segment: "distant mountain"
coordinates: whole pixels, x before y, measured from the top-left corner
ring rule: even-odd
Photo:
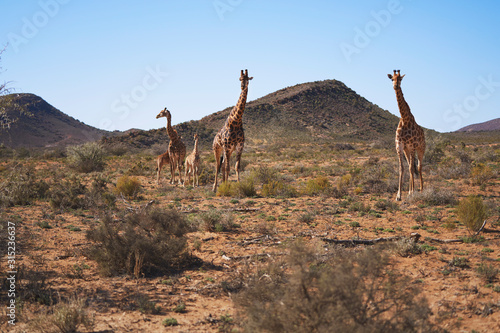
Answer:
[[[6,115],[11,119],[17,119],[9,128],[4,128],[0,129],[0,143],[12,148],[21,147],[45,147],[78,144],[99,139],[108,132],[87,125],[67,115],[55,108],[40,97],[33,94],[14,94],[0,97],[0,105],[1,103],[1,98],[8,98],[15,103],[28,112],[21,114],[13,108],[7,108]]]
[[[315,142],[334,139],[365,140],[377,140],[393,137],[398,124],[399,118],[371,103],[341,82],[336,80],[326,80],[301,84],[285,88],[253,101],[248,102],[243,119],[247,143],[270,143],[295,141],[300,142]],[[233,107],[229,107],[205,117],[198,121],[185,122],[174,126],[188,146],[192,145],[192,135],[197,132],[200,137],[200,143],[209,146],[218,130],[222,127]],[[104,140],[110,143],[122,141],[139,148],[145,147],[156,143],[168,143],[168,137],[164,127],[148,131],[137,131]],[[176,110],[169,110],[175,115]]]
[[[480,123],[470,125],[457,130],[457,132],[467,132],[488,131],[495,131],[500,130],[500,118],[499,118]]]

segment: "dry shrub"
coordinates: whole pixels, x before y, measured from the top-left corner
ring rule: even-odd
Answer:
[[[430,187],[426,187],[422,192],[418,192],[414,191],[412,195],[407,198],[410,203],[420,203],[431,206],[448,205],[456,205],[457,201],[455,194],[449,190],[445,189],[441,190]]]
[[[72,299],[67,302],[62,302],[54,306],[51,313],[43,313],[43,312],[36,317],[31,319],[28,327],[33,331],[47,333],[59,332],[64,333],[71,333],[76,332],[79,327],[84,326],[88,331],[92,331],[94,326],[94,317],[88,310],[84,300],[80,299]]]
[[[458,205],[457,214],[460,222],[461,222],[467,227],[469,231],[473,233],[478,231],[481,227],[484,221],[487,217],[487,208],[483,201],[481,197],[472,195],[468,197],[461,200]]]
[[[493,171],[492,170],[489,166],[482,163],[478,164],[472,168],[471,173],[471,180],[473,185],[480,185],[478,186],[484,185],[491,179],[494,177]]]
[[[225,212],[214,209],[209,210],[209,211],[201,213],[198,218],[199,228],[203,231],[211,232],[215,231],[220,232],[224,231],[228,231],[232,229],[234,225],[234,218],[231,212]]]
[[[105,165],[104,159],[105,155],[105,149],[99,144],[95,142],[90,142],[82,145],[76,146],[69,146],[67,149],[67,158],[69,166],[73,168],[79,172],[86,173],[97,171],[101,171],[104,169]]]
[[[275,180],[277,181],[272,181],[263,185],[262,188],[262,195],[266,197],[270,197],[289,198],[296,197],[298,193],[296,189],[292,184],[288,184],[281,180]]]
[[[246,287],[233,297],[242,320],[242,325],[245,332],[430,332],[438,331],[429,320],[431,312],[426,300],[418,295],[420,291],[415,284],[410,283],[410,278],[398,273],[384,252],[372,248],[356,253],[339,249],[334,250],[326,259],[300,242],[293,245],[288,256],[284,259],[269,263],[248,279]]]
[[[50,186],[43,180],[37,180],[34,168],[30,167],[21,166],[15,168],[6,176],[4,180],[0,182],[0,206],[29,205],[33,203],[35,199],[44,198]]]
[[[245,177],[239,182],[223,182],[219,184],[216,195],[218,196],[237,197],[241,198],[246,197],[253,197],[257,194],[255,189],[254,182],[252,177]]]
[[[174,210],[152,210],[129,214],[123,222],[114,223],[109,216],[105,217],[99,227],[87,231],[87,238],[95,243],[89,250],[89,256],[98,262],[102,273],[109,276],[124,273],[132,274],[138,277],[148,273],[164,272],[175,266],[182,265],[186,257],[186,240],[185,235],[189,230],[188,224],[183,215]]]
[[[304,189],[303,188],[303,193],[307,195],[313,196],[330,193],[329,192],[332,187],[327,177],[323,176],[318,176],[318,177],[308,180]]]
[[[48,194],[49,202],[52,209],[57,211],[61,210],[76,209],[111,209],[115,207],[115,197],[107,188],[108,181],[104,178],[98,175],[93,178],[92,183],[88,187],[83,184],[81,179],[75,176],[63,177],[60,181],[52,183]]]
[[[399,255],[402,257],[412,257],[410,256],[421,254],[423,251],[420,245],[416,242],[414,238],[408,238],[404,237],[394,242],[394,251]]]
[[[129,198],[135,198],[140,191],[141,187],[141,184],[139,180],[135,177],[129,177],[128,175],[124,175],[117,180],[115,191],[115,194],[120,195],[122,195]]]

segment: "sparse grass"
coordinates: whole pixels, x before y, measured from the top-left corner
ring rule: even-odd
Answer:
[[[499,275],[499,269],[495,266],[492,264],[487,264],[483,262],[478,266],[476,270],[478,275],[487,283],[493,283],[497,278],[498,273]]]

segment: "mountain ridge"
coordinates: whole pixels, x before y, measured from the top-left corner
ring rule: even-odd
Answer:
[[[491,120],[479,123],[469,125],[459,129],[455,132],[468,132],[489,131],[496,131],[500,130],[500,118],[496,118]]]
[[[63,146],[73,144],[80,144],[89,141],[94,141],[99,139],[105,135],[109,135],[109,132],[92,127],[66,114],[52,106],[42,98],[34,94],[24,93],[7,95],[2,98],[9,98],[11,104],[19,105],[25,111],[21,113],[13,109],[6,109],[6,115],[10,118],[15,120],[8,129],[2,129],[0,132],[0,143],[5,146],[13,148],[22,147],[44,147]]]

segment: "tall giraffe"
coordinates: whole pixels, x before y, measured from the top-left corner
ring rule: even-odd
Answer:
[[[196,186],[199,186],[200,159],[198,147],[198,134],[194,134],[194,147],[192,153],[186,158],[185,163],[185,168],[184,187],[187,182],[189,182],[189,178],[192,173],[193,179],[193,188],[195,185],[195,179],[196,181]]]
[[[401,201],[401,189],[403,181],[404,170],[403,165],[403,155],[404,153],[409,166],[410,181],[409,188],[409,194],[412,194],[414,190],[414,174],[418,174],[420,178],[420,190],[423,190],[422,164],[426,146],[424,133],[422,129],[416,122],[411,112],[409,107],[404,98],[401,88],[401,81],[405,75],[400,75],[400,70],[394,70],[394,75],[388,74],[389,79],[393,81],[393,87],[395,91],[401,118],[396,131],[395,143],[399,159],[399,185],[396,200]],[[418,160],[418,172],[415,168],[415,153],[417,154]]]
[[[156,119],[163,117],[167,117],[167,123],[166,127],[167,133],[170,139],[168,150],[170,164],[171,176],[171,184],[175,184],[175,170],[178,169],[179,175],[179,184],[182,184],[182,175],[181,170],[183,166],[183,162],[186,154],[186,148],[181,138],[178,134],[176,130],[172,128],[171,123],[171,115],[168,109],[164,108],[156,117]]]
[[[225,124],[222,128],[216,135],[213,142],[213,147],[216,163],[216,168],[215,181],[213,187],[213,191],[216,191],[219,173],[223,162],[222,175],[223,181],[227,181],[229,174],[230,168],[229,164],[231,155],[235,150],[236,156],[236,162],[235,167],[238,181],[239,183],[239,171],[241,155],[243,150],[245,140],[244,136],[244,132],[242,124],[242,119],[245,108],[247,97],[249,80],[253,80],[253,77],[248,77],[248,70],[241,70],[240,80],[241,82],[241,91],[239,99],[237,103],[233,108],[227,119]]]

